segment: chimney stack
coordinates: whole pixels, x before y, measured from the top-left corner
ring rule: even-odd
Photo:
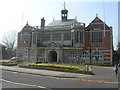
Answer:
[[[45,21],[44,16],[41,20],[41,28],[44,28],[45,26]]]

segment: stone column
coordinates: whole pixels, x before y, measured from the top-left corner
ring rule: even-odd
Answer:
[[[48,62],[48,49],[45,49],[45,62]]]

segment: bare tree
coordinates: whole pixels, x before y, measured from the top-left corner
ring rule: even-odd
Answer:
[[[118,51],[120,54],[120,42],[118,42],[117,49],[118,47]]]
[[[14,51],[16,46],[16,42],[17,38],[16,40],[17,36],[17,31],[11,31],[7,33],[3,36],[2,41],[2,42],[6,47],[8,55],[7,57],[9,58],[13,56],[13,52],[16,52]]]

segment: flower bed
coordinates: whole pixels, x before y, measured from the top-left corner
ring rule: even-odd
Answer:
[[[41,69],[48,70],[61,71],[65,72],[78,73],[88,74],[92,74],[93,75],[92,71],[87,71],[87,68],[85,67],[71,66],[64,65],[52,64],[37,64],[33,63],[30,63],[26,64],[20,64],[19,67],[29,68],[36,69]]]
[[[13,61],[6,61],[0,60],[0,64],[6,66],[16,66],[17,64],[17,62]]]

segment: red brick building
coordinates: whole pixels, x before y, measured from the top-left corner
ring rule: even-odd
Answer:
[[[52,62],[76,64],[83,63],[95,63],[108,64],[112,64],[112,56],[113,44],[112,27],[111,27],[107,25],[97,16],[93,20],[88,26],[85,26],[85,23],[79,22],[78,22],[76,18],[72,19],[68,19],[68,10],[64,8],[64,9],[61,10],[61,20],[54,20],[49,24],[45,26],[45,21],[43,17],[41,20],[41,26],[29,26],[28,23],[23,28],[18,34],[18,42],[17,55],[17,59],[23,62],[37,62],[35,61],[44,62]]]
[[[93,59],[97,59],[97,55],[99,55],[99,60],[100,58],[102,59],[103,57],[104,64],[112,64],[112,60],[113,46],[113,41],[112,37],[113,39],[112,32],[112,27],[110,27],[103,22],[100,18],[99,19],[97,15],[94,20],[86,27],[86,31],[87,31],[85,34],[85,38],[84,36],[86,43],[85,41],[85,46],[86,50],[89,50],[89,53],[93,54],[91,56],[92,61]]]

